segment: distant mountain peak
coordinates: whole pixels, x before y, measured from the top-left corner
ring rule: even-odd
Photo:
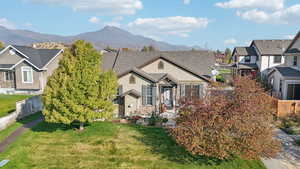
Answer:
[[[128,48],[138,50],[145,46],[153,45],[157,49],[166,51],[166,50],[170,51],[187,50],[191,50],[191,47],[176,45],[169,44],[164,42],[158,41],[139,35],[135,35],[129,32],[118,27],[112,26],[106,26],[98,31],[83,33],[73,36],[62,36],[47,34],[39,33],[31,31],[23,30],[11,30],[4,27],[0,25],[0,41],[2,41],[6,44],[29,45],[34,43],[47,42],[59,42],[69,44],[79,39],[85,40],[94,44],[97,49],[101,49],[105,48],[109,46],[113,48]]]

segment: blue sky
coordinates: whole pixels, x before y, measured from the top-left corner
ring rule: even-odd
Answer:
[[[225,47],[242,46],[247,45],[252,39],[267,39],[290,38],[294,36],[300,29],[300,4],[299,0],[198,0],[8,0],[1,3],[0,10],[0,25],[14,29],[27,29],[44,33],[64,35],[72,35],[101,29],[106,25],[116,26],[129,31],[135,34],[139,34],[174,44],[193,45],[197,45],[213,49],[224,49]]]

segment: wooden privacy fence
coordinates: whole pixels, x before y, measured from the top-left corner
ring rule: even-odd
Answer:
[[[300,115],[300,100],[278,100],[278,117],[284,117],[290,115],[296,114]]]

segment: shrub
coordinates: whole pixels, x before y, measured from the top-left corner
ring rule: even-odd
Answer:
[[[191,154],[200,155],[222,159],[229,159],[235,156],[241,156],[248,159],[256,159],[261,156],[266,157],[274,157],[280,149],[280,144],[273,136],[273,129],[271,124],[273,121],[273,113],[276,111],[275,102],[272,98],[265,94],[263,90],[257,82],[247,77],[240,77],[235,80],[234,85],[235,89],[233,93],[227,94],[212,95],[202,100],[194,100],[191,102],[183,104],[179,111],[181,116],[177,119],[177,127],[170,131],[178,143],[185,147]]]

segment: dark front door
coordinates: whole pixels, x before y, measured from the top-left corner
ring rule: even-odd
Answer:
[[[287,99],[290,100],[300,100],[300,84],[288,84],[287,95]]]
[[[162,90],[162,94],[163,98],[162,102],[168,109],[172,109],[173,107],[173,92],[171,87],[163,87]]]

